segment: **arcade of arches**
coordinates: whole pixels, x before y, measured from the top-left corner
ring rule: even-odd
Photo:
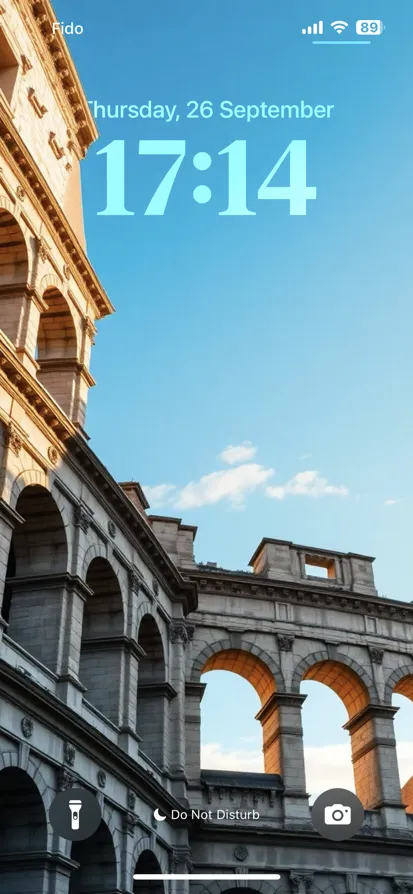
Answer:
[[[288,713],[290,722],[295,712],[296,731],[287,744],[282,745],[284,693],[278,693],[275,676],[260,657],[239,649],[219,650],[207,659],[202,669],[202,674],[212,671],[228,671],[247,680],[256,691],[262,706],[255,718],[261,722],[265,773],[278,773],[285,778],[285,767],[286,749],[295,751],[296,760],[304,761],[301,720],[297,718],[297,713],[307,696],[297,699],[294,712],[294,704],[290,704]],[[301,680],[320,683],[319,699],[323,698],[322,688],[327,687],[338,696],[346,710],[348,720],[344,727],[350,733],[354,789],[366,808],[374,808],[383,794],[379,786],[372,784],[372,780],[377,780],[377,765],[383,757],[373,748],[365,750],[361,747],[375,731],[374,721],[370,716],[362,723],[351,723],[356,718],[361,717],[370,704],[371,696],[364,681],[353,668],[338,661],[328,659],[314,662],[302,673]],[[402,678],[395,687],[393,692],[403,694],[413,702],[413,675]],[[413,773],[402,789],[402,796],[407,812],[413,812]],[[387,726],[394,712],[390,709],[387,719]],[[323,769],[320,763],[320,777]]]

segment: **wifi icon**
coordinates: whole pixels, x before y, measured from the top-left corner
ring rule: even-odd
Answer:
[[[330,23],[332,28],[336,31],[336,33],[340,34],[344,31],[347,26],[348,28],[348,23],[347,23],[343,21],[336,21],[332,23]]]

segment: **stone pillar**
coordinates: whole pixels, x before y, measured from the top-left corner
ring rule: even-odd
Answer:
[[[285,788],[284,797],[284,816],[286,825],[298,825],[311,822],[306,788],[301,707],[306,697],[295,693],[273,693],[256,716],[263,728],[263,744],[265,772],[281,774]]]
[[[186,754],[186,774],[189,785],[200,786],[201,734],[201,703],[207,684],[187,682],[185,688],[185,732]]]
[[[137,570],[133,569],[129,575],[129,584],[127,614],[127,635],[128,641],[124,653],[124,668],[122,682],[119,745],[132,757],[136,759],[141,739],[137,732],[138,675],[139,671],[139,661],[143,654],[143,650],[136,641],[134,634],[136,628],[140,589],[140,578]]]
[[[170,885],[171,894],[189,894],[190,875],[193,871],[194,867],[191,858],[190,847],[186,844],[175,848],[172,853],[170,859],[170,872],[178,874],[188,874],[188,880],[171,881]]]
[[[169,740],[169,768],[173,778],[172,785],[172,793],[178,798],[186,797],[185,752],[185,648],[193,632],[192,628],[188,627],[183,620],[172,620],[169,626],[170,654],[170,677],[171,683],[176,693],[176,697],[171,704],[170,709]]]
[[[40,315],[47,307],[46,303],[31,289],[17,284],[0,287],[0,311],[3,331],[15,347],[17,355],[25,368],[35,377],[39,367],[35,359],[35,355],[39,325]]]
[[[59,672],[60,657],[65,631],[66,608],[70,600],[69,590],[71,585],[70,576],[65,571],[51,574],[41,574],[29,577],[13,577],[11,582],[12,590],[12,603],[8,635],[43,664],[55,673]]]
[[[56,671],[60,677],[57,689],[57,694],[68,706],[77,711],[81,711],[82,696],[86,690],[78,678],[84,604],[91,590],[80,578],[67,575],[68,584],[63,597],[61,608],[58,650]]]
[[[407,820],[402,802],[393,721],[397,709],[390,706],[368,705],[345,724],[344,728],[350,732],[356,792],[366,809],[381,808],[383,823],[386,828],[401,829],[406,828]]]

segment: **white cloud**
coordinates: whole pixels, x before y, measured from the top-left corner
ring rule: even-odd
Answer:
[[[224,499],[228,499],[234,508],[243,508],[246,494],[254,491],[265,483],[274,473],[274,469],[267,469],[256,463],[246,463],[227,470],[214,472],[203,476],[197,481],[190,482],[180,490],[173,502],[177,509],[185,509],[214,504]]]
[[[218,458],[231,465],[246,462],[254,458],[257,448],[253,446],[250,441],[244,441],[243,443],[237,446],[229,445],[222,451]]]
[[[261,749],[253,750],[241,749],[227,750],[223,749],[221,745],[214,743],[206,744],[201,747],[201,767],[205,769],[211,769],[234,770],[248,772],[263,772],[263,757]]]
[[[305,496],[316,497],[334,495],[344,496],[348,495],[348,489],[342,485],[339,486],[331,485],[326,478],[321,477],[317,471],[308,471],[299,472],[283,485],[267,487],[266,492],[269,497],[274,499],[283,500],[286,495]]]
[[[387,506],[392,506],[397,504],[401,502],[400,499],[388,499],[384,501],[384,505]]]
[[[344,788],[354,791],[354,780],[351,759],[351,751],[350,744],[305,747],[306,785],[312,801],[320,793],[331,788]],[[201,749],[201,766],[206,769],[217,769],[256,772],[264,772],[262,751],[257,749],[252,750],[242,749],[225,750],[220,744],[204,744]],[[404,741],[397,745],[397,751],[401,783],[402,787],[413,774],[413,742]]]
[[[175,485],[165,483],[153,486],[143,485],[142,489],[152,509],[161,506],[170,501],[171,494],[176,490]]]
[[[312,454],[310,453],[304,453],[299,457],[300,461],[302,461],[304,460],[312,457]]]

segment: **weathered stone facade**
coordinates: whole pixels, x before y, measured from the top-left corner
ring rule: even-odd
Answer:
[[[406,894],[413,891],[413,809],[412,780],[400,791],[393,727],[392,691],[413,697],[413,606],[377,597],[370,557],[321,551],[276,540],[263,540],[251,561],[253,573],[233,572],[194,562],[193,543],[196,529],[177,520],[146,515],[148,505],[138,484],[115,482],[90,449],[83,429],[88,389],[93,383],[88,366],[96,320],[113,310],[85,255],[78,164],[96,133],[80,84],[61,34],[52,35],[53,12],[47,0],[1,0],[0,11],[0,430],[0,891],[5,894],[122,894],[150,890],[160,894],[168,884],[133,882],[134,872],[235,872],[235,883],[190,884],[200,894],[217,894],[239,886],[267,894],[374,894]],[[301,723],[301,679],[326,682],[342,699],[348,711],[357,791],[366,808],[366,821],[358,837],[336,846],[313,831],[306,790]],[[202,673],[213,668],[233,670],[251,681],[260,697],[266,774],[200,772],[200,706],[203,692]],[[104,820],[92,839],[72,844],[54,834],[46,815],[56,793],[76,785],[95,792]],[[170,811],[188,806],[202,809],[258,810],[259,821],[169,822]],[[252,872],[280,872],[280,882],[247,882]],[[327,579],[308,576],[305,568],[311,563],[327,568]],[[157,825],[152,814],[156,806],[169,816]],[[172,882],[173,891],[187,890],[188,882]]]

